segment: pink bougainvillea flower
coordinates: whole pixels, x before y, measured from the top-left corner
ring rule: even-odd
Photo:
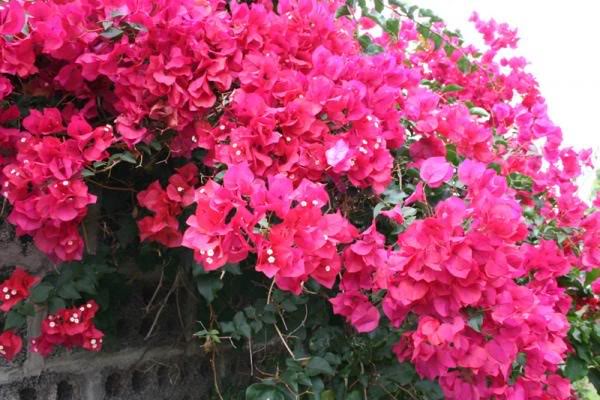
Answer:
[[[333,147],[332,147],[326,151],[327,162],[329,166],[335,167],[343,161],[346,157],[349,151],[348,144],[343,139],[339,139],[341,140],[336,141]]]
[[[93,319],[98,311],[99,307],[94,301],[90,301],[77,307],[61,309],[54,314],[48,316],[43,320],[41,330],[41,336],[31,340],[31,345],[33,352],[40,353],[43,357],[50,355],[56,346],[64,346],[68,348],[79,347],[92,351],[98,351],[101,349],[104,335],[93,323]]]
[[[420,176],[427,185],[433,188],[436,188],[440,186],[451,178],[454,172],[453,166],[443,157],[431,157],[423,161],[420,170]]]
[[[20,1],[16,0],[12,0],[7,3],[0,5],[0,34],[5,35],[15,35],[21,32],[24,26],[26,19],[25,11]]]
[[[406,205],[407,206],[416,202],[424,202],[426,198],[425,197],[424,187],[423,182],[419,182],[416,186],[414,192],[404,201],[404,205]]]
[[[13,360],[17,354],[21,351],[23,342],[21,337],[17,335],[11,331],[4,331],[0,336],[0,355],[9,362]]]
[[[15,305],[29,296],[30,290],[40,279],[31,275],[28,272],[18,266],[8,279],[0,283],[0,302],[1,300],[0,310],[7,312]]]
[[[378,326],[380,317],[378,310],[368,301],[368,298],[359,292],[345,292],[339,294],[334,298],[330,299],[334,313],[344,316],[350,324],[351,324],[356,328],[358,332],[368,332],[372,331]]]
[[[12,84],[11,84],[10,80],[9,80],[3,76],[0,75],[0,100],[4,99],[7,96],[12,92],[13,88]]]
[[[60,111],[56,108],[44,108],[41,112],[34,109],[30,110],[30,114],[23,120],[23,125],[30,133],[40,135],[48,135],[63,131],[66,129],[63,125]]]

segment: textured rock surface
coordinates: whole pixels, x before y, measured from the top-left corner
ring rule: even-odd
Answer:
[[[17,238],[14,231],[14,228],[4,221],[0,220],[0,273],[17,265],[24,267],[32,273],[39,275],[53,267],[52,263],[40,252],[36,248],[31,240],[27,238]]]
[[[191,400],[208,399],[213,383],[213,375],[207,355],[203,353],[197,341],[185,343],[175,304],[167,305],[151,337],[147,342],[144,338],[153,319],[153,315],[140,316],[140,312],[157,283],[148,281],[148,287],[140,287],[137,293],[133,294],[132,301],[116,317],[120,347],[106,346],[106,351],[99,353],[61,351],[46,360],[36,354],[23,352],[12,364],[0,364],[0,400]],[[0,276],[6,275],[16,264],[39,276],[54,267],[35,247],[31,240],[16,238],[13,227],[0,220]],[[223,378],[233,379],[239,385],[238,376],[235,372],[240,369],[235,358],[228,353],[219,355],[219,372]],[[38,335],[40,322],[43,316],[41,312],[28,321],[27,332],[22,332],[29,339]],[[185,301],[181,305],[184,315],[193,316],[195,304]],[[184,321],[188,331],[194,321]],[[172,345],[178,341],[180,345]]]

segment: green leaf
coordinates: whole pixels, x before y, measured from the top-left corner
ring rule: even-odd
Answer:
[[[421,35],[424,39],[429,39],[430,36],[432,31],[431,31],[430,27],[429,27],[425,25],[419,25],[417,28],[417,30]]]
[[[447,144],[446,147],[447,154],[446,155],[446,159],[453,164],[453,165],[458,166],[460,162],[460,160],[458,156],[456,146],[453,144]]]
[[[590,369],[588,374],[588,378],[598,392],[600,392],[600,371],[597,369]]]
[[[249,386],[246,390],[245,396],[246,400],[285,400],[287,396],[285,394],[282,389],[276,386],[263,383],[256,383]]]
[[[347,6],[349,5],[344,5],[340,7],[339,7],[336,12],[336,18],[340,18],[340,17],[352,15],[349,7]]]
[[[73,282],[70,282],[60,287],[57,292],[58,296],[63,298],[66,299],[77,299],[81,298],[81,296],[79,292],[76,288]]]
[[[335,393],[333,390],[329,389],[324,391],[323,391],[320,396],[320,400],[336,400]]]
[[[43,282],[35,286],[32,290],[29,298],[32,302],[37,303],[43,303],[47,301],[50,294],[53,289],[53,286],[47,283]]]
[[[370,55],[379,53],[383,51],[382,47],[378,45],[373,43],[371,38],[368,34],[364,34],[358,37],[359,44],[360,43],[362,48],[365,53]],[[372,17],[369,14],[368,17]]]
[[[373,212],[373,216],[374,218],[377,217],[386,206],[387,205],[383,202],[380,202],[374,207]]]
[[[383,0],[374,0],[375,10],[379,13],[381,13],[384,9],[384,5]]]
[[[6,316],[5,322],[4,325],[4,330],[16,329],[15,330],[22,328],[25,324],[26,320],[25,317],[16,311],[15,310],[11,310]]]
[[[564,371],[564,375],[568,378],[573,382],[574,382],[583,378],[587,375],[588,371],[587,364],[582,360],[575,355],[571,355],[567,360]]]
[[[364,400],[362,395],[360,391],[356,390],[354,390],[348,394],[346,398],[346,400]]]
[[[586,273],[585,284],[586,286],[591,284],[593,282],[598,278],[600,277],[600,268],[596,268]]]
[[[73,283],[75,287],[79,292],[83,292],[91,295],[95,295],[97,292],[95,283],[92,277],[88,276]]]
[[[472,107],[470,108],[470,112],[473,116],[474,115],[485,118],[489,118],[490,116],[490,115],[485,109],[478,107]]]
[[[509,186],[513,188],[518,190],[522,190],[531,191],[533,184],[533,182],[531,178],[525,175],[518,173],[512,173],[507,176],[507,182]]]
[[[251,328],[246,319],[243,312],[240,311],[235,314],[233,321],[237,332],[246,337],[246,338],[250,338],[251,336]]]
[[[445,93],[449,92],[460,91],[464,89],[462,86],[455,84],[451,84],[447,85],[442,88],[442,92]]]
[[[122,152],[124,153],[120,153],[120,159],[126,162],[133,164],[137,164],[137,161],[133,155],[129,152]]]
[[[443,42],[443,39],[438,33],[432,32],[431,37],[434,43],[434,49],[437,50],[440,48]]]
[[[421,380],[415,384],[415,387],[424,394],[426,399],[431,400],[440,400],[444,398],[443,394],[439,386],[436,382],[427,380]]]
[[[218,291],[223,288],[223,282],[218,276],[212,275],[202,275],[197,278],[196,286],[198,291],[204,298],[209,304],[214,300]]]
[[[481,332],[481,328],[483,321],[483,313],[481,312],[477,312],[473,314],[473,315],[469,317],[468,324],[471,328],[478,332]]]
[[[386,20],[384,28],[387,33],[395,39],[398,37],[400,24],[399,26],[400,21],[397,19],[390,19]]]
[[[334,374],[334,370],[331,366],[328,361],[321,357],[315,356],[317,357],[312,357],[306,367],[307,372],[309,376],[313,376],[321,374],[332,375]]]
[[[118,37],[123,34],[124,31],[120,29],[114,27],[110,27],[109,29],[101,33],[101,36],[108,39],[113,39]]]
[[[57,297],[56,296],[49,299],[48,304],[48,309],[49,313],[53,314],[57,312],[59,310],[67,307],[66,303],[63,298]]]
[[[96,175],[94,174],[96,173],[88,169],[84,168],[81,172],[81,175],[84,177],[88,177]]]
[[[457,65],[460,71],[465,74],[469,73],[471,70],[471,63],[466,56],[462,56],[457,62]]]

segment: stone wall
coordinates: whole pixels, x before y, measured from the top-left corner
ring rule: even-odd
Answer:
[[[148,288],[139,288],[139,293],[134,293],[134,298],[117,318],[117,322],[123,322],[123,339],[113,346],[109,345],[99,353],[80,351],[62,351],[47,359],[26,351],[11,364],[0,365],[0,400],[189,400],[210,399],[214,376],[207,355],[203,352],[199,341],[184,337],[177,316],[177,311],[171,306],[166,307],[151,338],[146,340],[147,327],[140,315]],[[23,266],[31,272],[42,276],[52,266],[30,241],[18,239],[9,225],[0,221],[0,274],[17,265]],[[233,372],[239,369],[232,354],[219,354],[217,370],[222,377],[232,378],[239,383],[238,376]],[[44,316],[42,311],[28,321],[27,332],[23,332],[28,343],[30,338],[38,336],[40,323]],[[193,316],[193,304],[186,304],[183,313]]]

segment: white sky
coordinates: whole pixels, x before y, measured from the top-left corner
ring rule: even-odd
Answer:
[[[444,20],[450,28],[459,28],[467,42],[478,44],[482,42],[472,23],[468,21],[473,11],[477,11],[482,19],[494,18],[498,22],[505,22],[518,29],[519,43],[517,53],[530,61],[530,70],[538,80],[542,93],[547,101],[550,116],[556,124],[562,128],[565,144],[579,149],[592,147],[595,151],[597,168],[600,151],[600,72],[599,29],[597,20],[600,13],[600,0],[573,0],[567,1],[545,0],[407,0],[412,4],[431,9]],[[581,181],[581,194],[588,199],[595,172],[587,169],[586,174]]]

